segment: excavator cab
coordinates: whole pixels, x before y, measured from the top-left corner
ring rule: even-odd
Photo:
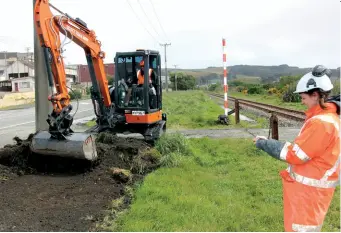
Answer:
[[[157,51],[139,50],[135,52],[117,53],[115,59],[115,86],[118,87],[115,98],[118,101],[111,101],[115,102],[116,108],[124,110],[141,111],[148,113],[154,112],[162,109],[162,103],[161,99],[162,95],[161,78],[161,71],[160,56]],[[151,74],[145,76],[143,85],[138,82],[138,73],[139,71],[145,74]],[[145,67],[140,67],[141,61],[144,61]]]
[[[161,74],[161,58],[158,51],[148,50],[138,50],[131,52],[117,52],[115,58],[115,82],[114,89],[111,93],[111,100],[114,104],[116,114],[123,116],[120,120],[117,121],[114,131],[126,133],[128,132],[135,133],[139,133],[144,136],[146,141],[155,141],[166,129],[166,114],[162,112],[162,97]],[[138,81],[138,75],[140,71],[144,76],[143,83]],[[144,63],[144,67],[140,66],[142,60]]]

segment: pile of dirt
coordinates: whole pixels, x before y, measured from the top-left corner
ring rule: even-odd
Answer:
[[[125,195],[125,187],[142,178],[147,173],[158,167],[158,161],[149,153],[150,145],[139,139],[127,138],[122,138],[109,134],[103,133],[98,136],[96,142],[99,159],[94,162],[58,157],[36,155],[30,152],[29,146],[33,135],[29,136],[25,141],[15,137],[16,145],[7,145],[0,150],[0,201],[2,206],[0,210],[0,231],[86,231],[95,229],[95,224],[103,219],[105,211],[112,201]],[[117,175],[117,171],[128,171],[130,177],[122,179],[121,175]]]

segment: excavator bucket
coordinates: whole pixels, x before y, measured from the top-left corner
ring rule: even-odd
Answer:
[[[97,154],[95,142],[95,138],[93,134],[85,133],[74,133],[65,137],[65,139],[63,140],[52,138],[50,133],[46,131],[39,131],[33,138],[30,147],[31,151],[37,154],[43,155],[58,156],[79,159],[84,159],[92,161],[96,160]]]

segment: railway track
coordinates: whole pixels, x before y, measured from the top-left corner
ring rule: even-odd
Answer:
[[[257,102],[243,99],[238,99],[240,105],[242,105],[261,110],[262,111],[270,113],[274,113],[279,116],[290,119],[298,121],[304,121],[305,119],[305,114],[303,111],[299,111],[281,107],[262,103]],[[207,93],[210,95],[219,98],[223,99],[225,95],[214,93]],[[229,100],[235,101],[237,98],[232,97],[228,97]]]

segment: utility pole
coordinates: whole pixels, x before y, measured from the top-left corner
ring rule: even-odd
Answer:
[[[170,46],[171,44],[172,43],[167,43],[161,44],[160,42],[160,46],[164,46],[164,51],[165,61],[165,65],[166,81],[166,92],[168,92],[168,80],[167,65],[167,46]]]
[[[27,55],[26,54],[26,59],[29,60],[29,55],[30,47],[26,47]]]
[[[5,80],[9,79],[8,78],[7,71],[7,51],[4,51],[5,66]]]
[[[177,91],[177,74],[176,69],[178,65],[173,65],[175,68],[175,91]]]
[[[30,47],[26,47],[27,54],[26,57],[27,62],[29,62],[29,55]],[[29,73],[29,67],[27,67],[27,73]]]
[[[16,56],[17,60],[16,58],[17,68],[17,73],[18,77],[16,78],[20,78],[20,74],[19,65],[19,58],[18,53],[16,53],[17,57]],[[25,71],[24,70],[24,72],[25,72]]]
[[[48,86],[47,72],[46,69],[44,57],[43,50],[40,44],[39,39],[36,33],[35,25],[33,23],[34,37],[34,61],[35,89],[35,121],[36,131],[47,130],[49,126],[46,121],[48,115],[52,110],[52,106],[48,100],[48,96],[50,93]],[[33,7],[37,0],[33,0]],[[33,20],[34,22],[34,17]]]

